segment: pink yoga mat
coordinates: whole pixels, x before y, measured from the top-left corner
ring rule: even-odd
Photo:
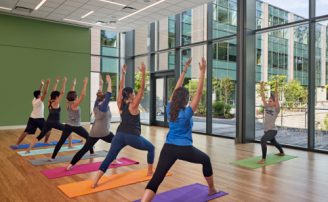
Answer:
[[[102,162],[97,162],[93,163],[83,164],[76,165],[69,171],[66,170],[66,167],[60,167],[52,169],[44,170],[41,171],[41,173],[45,175],[48,179],[53,179],[68,176],[84,173],[93,172],[93,171],[97,171]],[[139,164],[139,162],[126,158],[123,157],[123,158],[116,159],[122,163],[118,164],[112,164],[111,163],[110,168],[116,168],[118,167],[131,165],[135,164]]]

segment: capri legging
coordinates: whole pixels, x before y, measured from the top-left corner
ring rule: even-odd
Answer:
[[[115,135],[115,136],[113,140],[109,151],[105,159],[102,163],[99,169],[100,170],[104,172],[106,172],[106,171],[110,165],[116,158],[119,153],[124,147],[129,145],[130,146],[137,149],[142,150],[148,151],[147,158],[148,165],[149,164],[153,164],[154,160],[154,151],[155,149],[153,145],[147,140],[141,136],[119,132]]]
[[[65,124],[63,132],[60,139],[56,145],[53,153],[52,156],[53,160],[55,158],[63,144],[64,144],[66,140],[71,134],[73,132],[82,137],[86,139],[89,137],[89,133],[86,130],[86,129],[81,126],[73,126],[66,124]],[[93,147],[90,148],[90,153],[93,154],[94,152]]]
[[[71,161],[71,164],[74,165],[83,157],[85,153],[93,148],[93,147],[98,141],[100,139],[108,143],[111,143],[114,136],[114,135],[111,131],[110,134],[104,137],[93,137],[89,136],[86,141],[86,142],[82,148],[82,149],[77,152]]]
[[[50,122],[46,121],[44,126],[41,132],[37,137],[38,141],[39,141],[44,137],[45,137],[46,134],[54,128],[55,129],[63,131],[64,129],[64,125],[58,122]]]
[[[192,146],[180,146],[169,144],[165,144],[162,149],[160,155],[158,164],[155,172],[152,178],[148,184],[146,188],[152,190],[155,194],[159,186],[164,179],[167,173],[176,160],[182,160],[198,164],[202,164],[203,168],[202,169],[204,177],[209,177],[213,175],[212,167],[210,159],[208,155],[203,152]]]

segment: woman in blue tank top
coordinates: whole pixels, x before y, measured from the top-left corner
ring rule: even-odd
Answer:
[[[146,68],[143,62],[140,69],[142,74],[142,78],[141,87],[138,91],[137,95],[135,95],[133,89],[129,87],[123,88],[125,81],[126,65],[123,66],[122,71],[122,77],[120,83],[120,87],[117,98],[117,102],[121,117],[121,122],[113,139],[111,145],[110,149],[105,159],[102,163],[97,174],[92,186],[96,187],[98,182],[112,162],[114,161],[121,150],[126,146],[130,146],[137,149],[142,150],[148,151],[147,157],[148,167],[148,171],[147,175],[152,175],[153,171],[154,153],[154,146],[147,140],[141,136],[141,131],[140,116],[139,105],[142,99],[144,93]]]
[[[203,165],[203,174],[208,184],[208,194],[211,195],[217,192],[214,185],[213,172],[209,156],[203,152],[192,146],[192,130],[193,122],[192,117],[195,111],[196,111],[202,95],[206,69],[206,62],[203,57],[202,60],[199,64],[200,75],[196,93],[188,106],[189,93],[186,88],[182,87],[184,79],[184,77],[191,62],[191,58],[187,61],[174,90],[173,94],[167,107],[166,114],[167,112],[169,123],[169,131],[166,140],[166,142],[163,147],[160,154],[159,161],[154,174],[147,186],[141,201],[144,202],[150,202],[154,197],[160,184],[161,184],[169,170],[176,160],[181,160]]]

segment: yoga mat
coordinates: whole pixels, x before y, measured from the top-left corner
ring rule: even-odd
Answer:
[[[103,176],[99,182],[97,187],[95,189],[91,188],[92,182],[91,180],[88,180],[61,185],[58,186],[59,189],[70,198],[85,195],[115,188],[133,184],[141,182],[150,180],[152,176],[147,176],[147,169],[143,169],[141,170],[137,170],[124,173],[120,174],[117,174],[109,176]],[[173,174],[169,173],[166,175],[169,176]]]
[[[36,143],[36,145],[32,148],[45,147],[50,146],[54,146],[59,142],[57,141],[53,141],[49,143],[46,143],[40,142]],[[17,146],[15,145],[11,145],[10,148],[14,150],[21,149],[25,149],[29,148],[30,144],[21,144]],[[83,140],[75,139],[73,141],[72,139],[72,144],[81,143],[82,141]],[[65,144],[68,144],[68,141],[66,141]]]
[[[35,155],[46,154],[53,153],[54,149],[55,148],[47,148],[45,149],[31,150],[30,153],[26,153],[26,151],[22,151],[18,152],[17,153],[22,156],[30,156]],[[60,152],[71,151],[73,151],[81,149],[84,146],[82,145],[75,145],[73,148],[63,147],[60,149]]]
[[[239,160],[232,162],[232,164],[236,164],[235,165],[250,169],[254,169],[266,166],[266,165],[270,165],[280,163],[278,162],[286,161],[292,159],[297,158],[297,156],[289,156],[291,155],[280,156],[272,154],[267,155],[267,156],[265,164],[258,164],[257,162],[263,158],[260,156],[253,157],[245,159]]]
[[[208,196],[208,187],[204,185],[197,183],[194,184],[182,187],[165,192],[159,194],[155,196],[152,202],[180,202],[184,201],[191,202],[205,202],[224,196],[229,194],[220,190],[218,193]],[[140,200],[133,201],[135,202],[139,202],[142,200],[138,199]]]
[[[69,171],[66,170],[66,167],[60,167],[52,169],[44,170],[41,171],[41,173],[47,177],[49,179],[53,179],[68,176],[84,173],[86,173],[96,171],[98,170],[102,162],[94,162],[96,163],[92,163],[76,165]],[[114,168],[131,165],[135,164],[139,164],[139,162],[126,158],[123,157],[123,158],[116,159],[121,162],[118,164],[114,164],[114,163],[110,165],[110,168]]]
[[[49,158],[42,158],[31,160],[30,161],[31,164],[36,166],[43,165],[54,164],[58,163],[67,162],[71,161],[75,154],[71,154],[73,155],[61,156],[57,156],[57,158],[55,160],[51,161],[49,161]],[[104,157],[107,155],[108,151],[102,150],[100,151],[96,151],[95,154],[91,155],[88,153],[83,156],[82,159],[88,159],[93,158]]]

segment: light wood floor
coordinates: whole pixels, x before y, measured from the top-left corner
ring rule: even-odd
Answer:
[[[299,156],[298,158],[260,169],[252,170],[243,169],[230,164],[234,160],[260,154],[260,144],[253,144],[235,145],[233,140],[194,134],[194,146],[207,153],[211,158],[217,187],[229,193],[229,195],[213,201],[232,202],[263,202],[267,201],[278,202],[297,202],[308,201],[324,202],[328,201],[328,155],[289,149],[285,149],[286,153]],[[36,158],[47,157],[51,155],[44,155],[28,157],[22,157],[8,147],[16,141],[16,140],[23,129],[0,131],[0,201],[70,201],[56,186],[57,185],[93,178],[95,172],[50,180],[40,174],[40,170],[66,165],[65,163],[45,166],[33,166],[26,160]],[[166,178],[160,187],[158,193],[197,182],[206,183],[202,176],[201,166],[179,161],[171,169],[173,176]],[[119,202],[130,201],[140,198],[146,186],[146,182],[137,184],[75,198],[71,201],[115,201]],[[139,161],[139,165],[107,170],[107,174],[121,173],[146,167],[146,152],[139,151],[126,147],[119,155]],[[166,128],[142,126],[143,136],[152,142],[156,148],[156,162],[167,132]],[[96,146],[96,150],[104,149],[108,150],[110,145],[99,140]],[[58,139],[60,133],[56,131],[52,135],[51,140]],[[275,148],[269,146],[268,152],[276,152]],[[116,131],[117,125],[113,125],[113,131]],[[31,141],[31,135],[25,142]],[[100,157],[92,161],[101,161]],[[93,160],[82,160],[81,162],[88,162]]]

